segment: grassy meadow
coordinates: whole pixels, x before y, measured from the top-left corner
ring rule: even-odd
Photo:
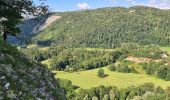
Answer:
[[[170,55],[170,47],[161,47],[161,50],[167,51]]]
[[[119,88],[124,88],[133,85],[138,85],[151,82],[155,84],[155,86],[161,86],[163,88],[167,88],[165,87],[170,86],[170,81],[165,81],[161,79],[143,74],[125,73],[113,72],[109,71],[107,67],[104,67],[105,74],[109,75],[108,76],[104,78],[101,78],[97,77],[97,73],[98,69],[97,69],[86,71],[77,72],[71,73],[60,71],[54,71],[57,73],[56,77],[59,78],[67,79],[72,81],[73,85],[75,85],[85,89],[102,85],[109,86],[117,86]]]
[[[33,48],[38,48],[40,50],[44,51],[48,51],[49,49],[49,47],[36,45],[35,44],[33,45],[28,45],[27,47],[28,49]]]
[[[165,81],[161,79],[151,76],[144,74],[143,70],[139,69],[141,68],[136,67],[137,69],[136,70],[142,74],[128,73],[113,72],[109,71],[107,67],[103,67],[103,68],[105,72],[108,76],[104,78],[101,78],[97,77],[97,73],[98,69],[84,71],[76,72],[71,73],[62,71],[55,71],[53,72],[57,73],[56,78],[58,78],[67,79],[72,81],[73,85],[78,86],[85,89],[88,89],[92,87],[96,87],[101,85],[110,86],[115,86],[119,88],[125,88],[132,85],[138,85],[151,82],[155,84],[155,86],[160,86],[165,89],[168,86],[170,86],[170,81]],[[88,48],[84,48],[87,50],[99,50],[112,51],[115,49],[106,49]],[[48,59],[41,62],[41,63],[48,66],[49,67],[51,60],[52,59]],[[170,53],[170,47],[161,47],[161,49]],[[48,48],[43,48],[42,46],[41,50],[48,50]],[[135,62],[133,66],[137,66],[139,65],[135,65]],[[80,48],[76,48],[74,49],[78,49]]]

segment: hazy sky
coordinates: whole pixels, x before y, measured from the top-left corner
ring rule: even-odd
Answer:
[[[104,7],[111,7],[120,6],[127,7],[139,5],[142,5],[155,7],[163,9],[170,9],[170,0],[46,0],[47,2],[47,3],[53,11],[70,11],[86,9],[92,9]]]

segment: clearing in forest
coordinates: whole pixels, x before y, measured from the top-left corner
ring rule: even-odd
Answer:
[[[161,79],[151,76],[144,74],[125,73],[113,72],[109,71],[107,67],[102,68],[104,69],[105,74],[109,75],[108,76],[104,78],[101,78],[97,77],[97,73],[98,69],[90,70],[86,71],[82,71],[78,72],[70,73],[62,71],[54,71],[57,73],[56,77],[59,78],[67,79],[72,81],[73,85],[79,86],[79,87],[83,88],[87,88],[96,87],[101,85],[110,86],[117,86],[119,88],[124,88],[133,85],[138,85],[151,82],[155,84],[155,86],[161,86],[163,88],[167,88],[165,87],[170,86],[170,81],[165,81]]]

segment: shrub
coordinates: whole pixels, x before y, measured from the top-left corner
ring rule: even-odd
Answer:
[[[155,92],[160,94],[164,94],[164,90],[159,86],[155,89]]]
[[[97,76],[101,78],[104,78],[105,76],[104,70],[103,69],[99,69],[97,73]]]
[[[134,73],[138,73],[133,66],[130,70],[132,70],[129,72]]]
[[[115,68],[114,64],[112,64],[108,66],[108,69],[111,71],[115,71],[116,70],[116,66]]]
[[[166,97],[166,100],[170,100],[170,87],[166,87],[168,88],[165,90]]]
[[[66,79],[58,79],[59,84],[63,89],[66,95],[66,96],[69,100],[75,97],[75,90],[79,88],[78,87],[73,85],[71,81]]]
[[[127,66],[120,66],[116,68],[116,71],[120,72],[129,73],[130,73],[131,69]]]
[[[170,73],[167,73],[166,78],[167,81],[170,81]]]
[[[157,69],[157,75],[156,76],[160,78],[165,79],[167,74],[167,68],[163,66],[159,66],[161,67]]]

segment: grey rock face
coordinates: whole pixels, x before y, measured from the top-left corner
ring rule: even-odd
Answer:
[[[16,44],[24,44],[28,41],[29,41],[30,38],[34,36],[38,33],[42,31],[44,29],[49,26],[55,21],[58,19],[60,19],[60,16],[56,16],[58,15],[54,13],[51,13],[49,14],[35,18],[32,18],[24,21],[22,24],[18,25],[19,29],[20,27],[21,33],[14,37],[15,36],[8,36],[8,39],[7,39],[9,43]]]
[[[59,86],[57,81],[52,73],[42,65],[29,60],[23,55],[18,52],[18,54],[16,54],[16,51],[9,51],[5,49],[6,50],[2,51],[7,53],[2,53],[0,50],[0,100],[6,99],[25,100],[50,100],[66,100],[65,95],[61,88]],[[12,47],[9,49],[13,50]],[[1,50],[2,50],[1,46],[0,49]],[[15,61],[11,60],[14,59]]]

